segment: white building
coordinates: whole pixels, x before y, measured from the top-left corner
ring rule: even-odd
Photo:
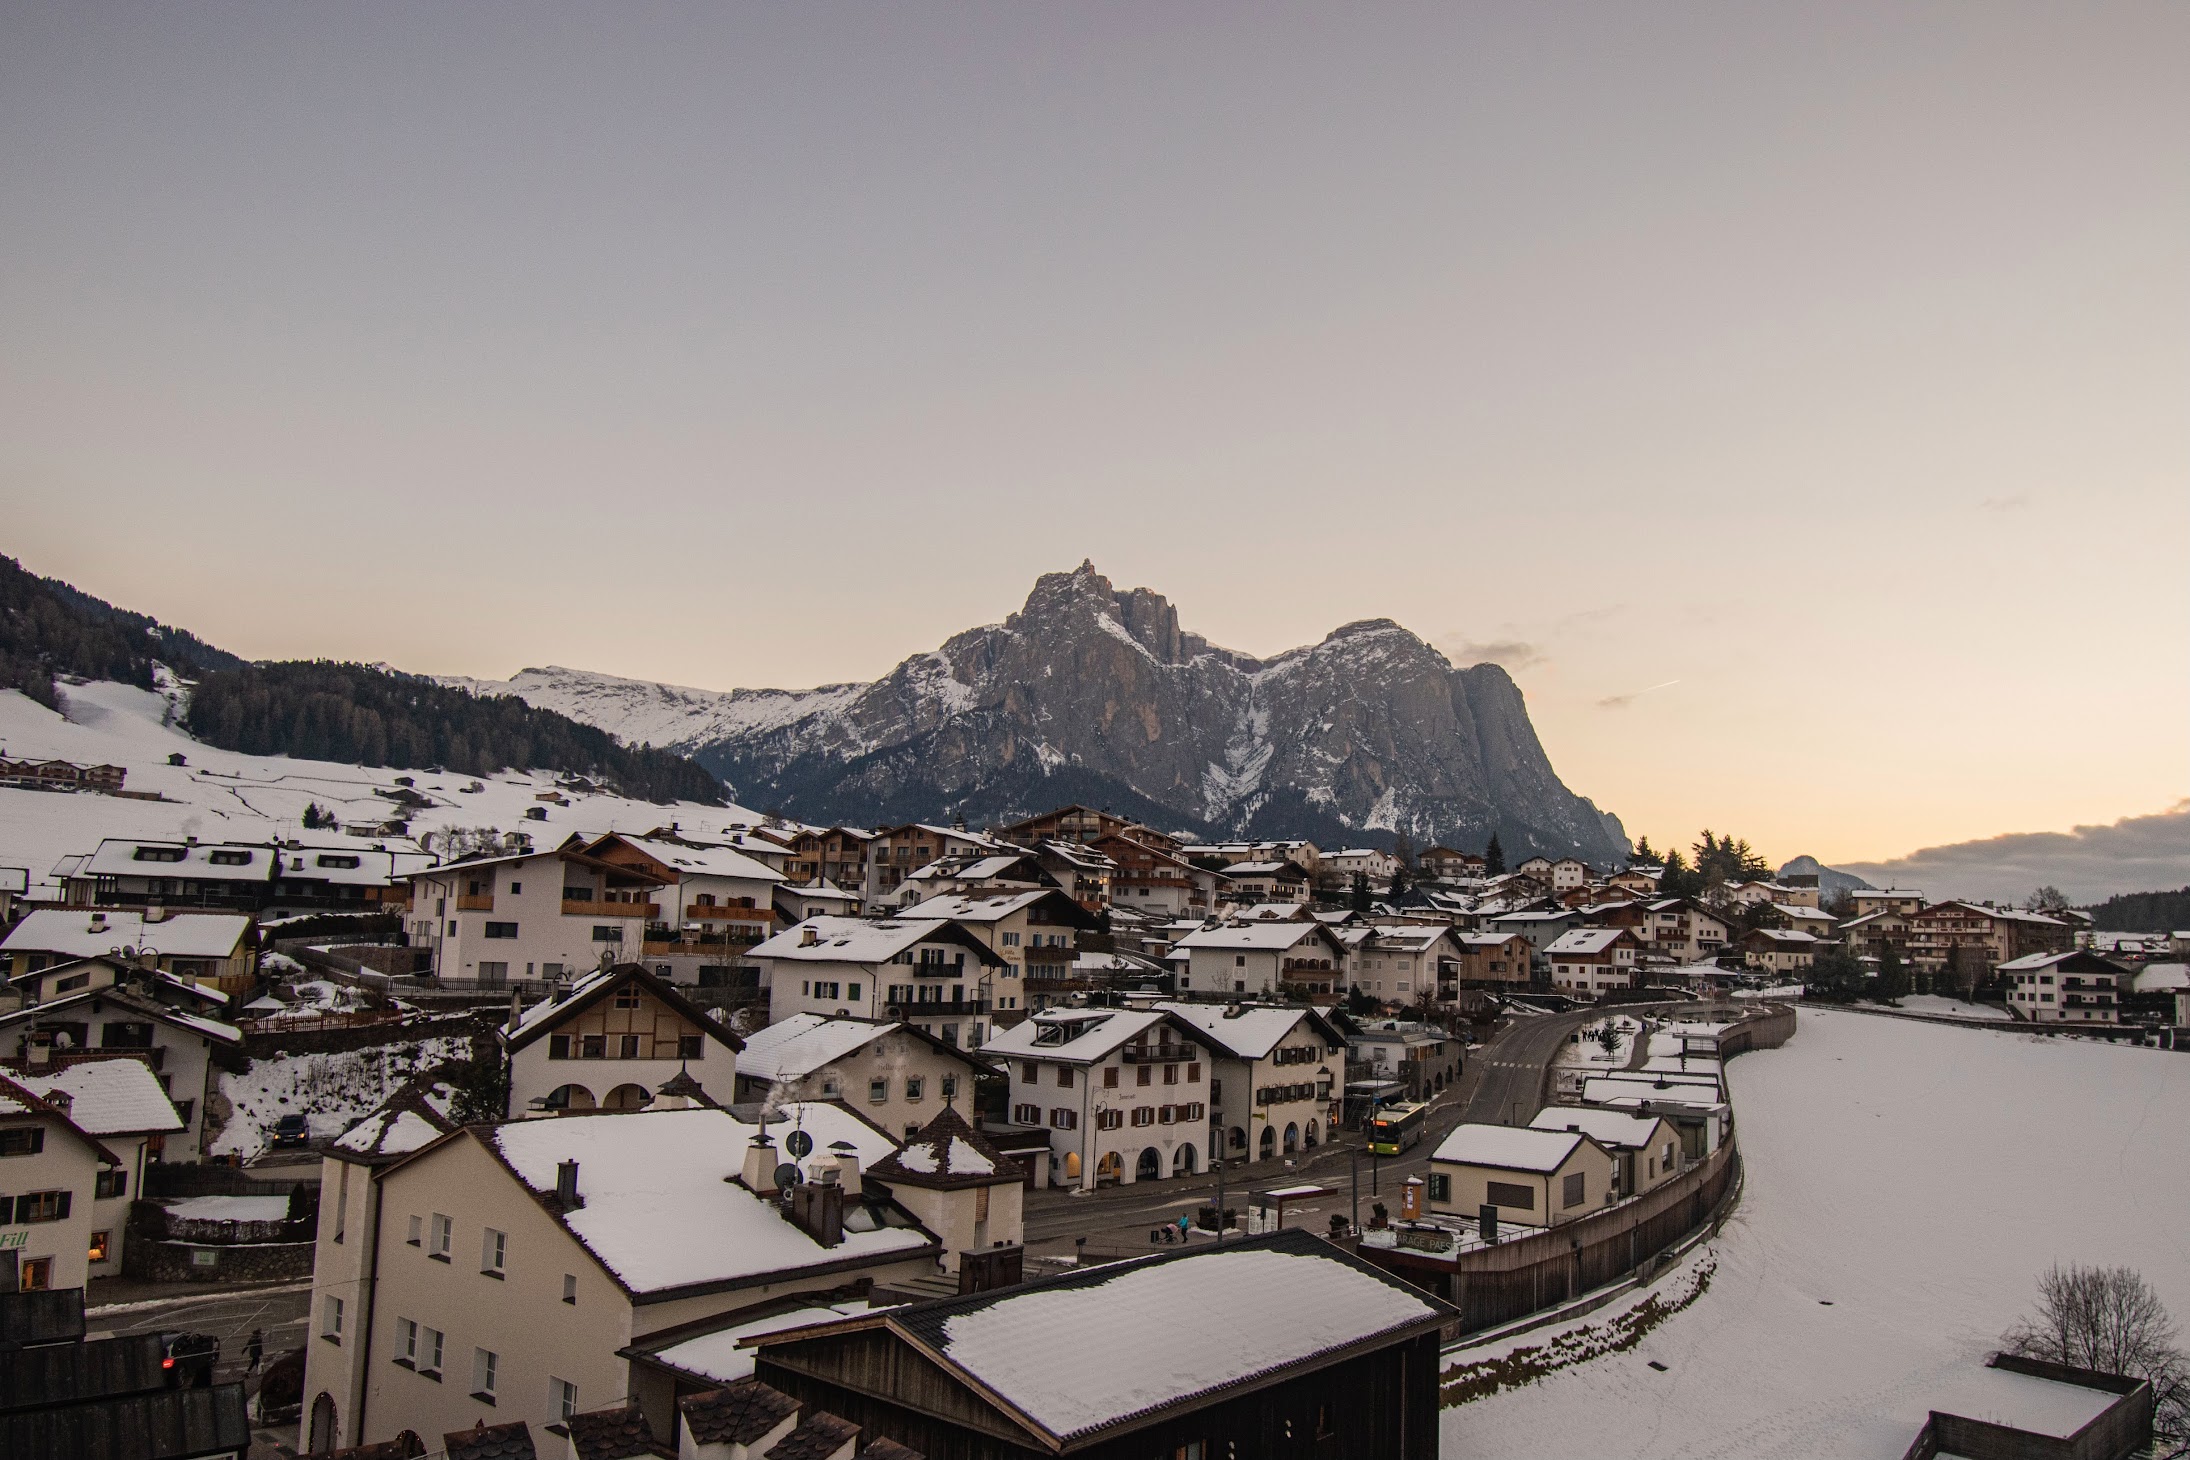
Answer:
[[[1206,1148],[1231,1160],[1265,1160],[1315,1148],[1333,1131],[1342,1115],[1346,1038],[1324,1015],[1312,1008],[1174,1003],[1155,1005],[1196,1028],[1211,1048],[1213,1060],[1209,1097],[1211,1131]]]
[[[1460,949],[1449,926],[1432,924],[1382,924],[1372,926],[1369,936],[1352,946],[1347,963],[1347,988],[1356,989],[1383,1003],[1409,1004],[1436,998],[1448,981],[1456,993],[1460,970]]]
[[[786,1016],[747,1038],[739,1057],[736,1099],[741,1104],[757,1101],[839,1100],[887,1132],[908,1134],[931,1122],[946,1103],[971,1107],[976,1073],[984,1068],[966,1053],[911,1025],[800,1013]]]
[[[84,908],[44,908],[31,911],[0,942],[0,969],[12,979],[66,962],[104,957],[158,968],[175,976],[219,988],[248,985],[257,964],[253,917],[240,913],[169,912],[162,909]],[[70,993],[72,987],[58,987],[52,993]]]
[[[1379,891],[1388,886],[1401,867],[1398,859],[1389,852],[1372,848],[1352,848],[1322,854],[1319,871],[1321,880],[1328,884],[1349,884],[1357,874]]]
[[[93,1232],[102,1173],[119,1168],[119,1159],[69,1117],[62,1101],[46,1101],[13,1080],[0,1076],[0,1192],[0,1207],[0,1289],[37,1290],[85,1287],[90,1271]]]
[[[1549,1106],[1540,1111],[1530,1123],[1534,1130],[1584,1133],[1614,1155],[1619,1169],[1615,1195],[1622,1199],[1647,1192],[1678,1174],[1683,1166],[1678,1133],[1665,1118],[1622,1110],[1576,1106]]]
[[[1458,1125],[1430,1157],[1429,1204],[1433,1212],[1474,1216],[1485,1206],[1495,1208],[1499,1223],[1547,1227],[1589,1215],[1618,1200],[1618,1160],[1586,1132],[1509,1127],[1471,1123]]]
[[[129,988],[112,986],[74,993],[49,1003],[0,1016],[0,1052],[34,1073],[82,1052],[129,1054],[146,1060],[184,1125],[175,1135],[147,1135],[147,1155],[169,1162],[196,1162],[203,1157],[205,1105],[216,1086],[215,1053],[240,1048],[242,1033],[232,1025],[163,1005]]]
[[[1011,1121],[1021,1126],[1046,1127],[1051,1135],[1048,1181],[1093,1190],[1099,1185],[1194,1175],[1205,1168],[1211,1119],[1208,1086],[1214,1053],[1193,1025],[1167,1012],[1086,1009],[1044,1011],[992,1038],[982,1051],[1009,1073]]]
[[[509,1116],[529,1112],[580,1113],[596,1109],[629,1112],[647,1107],[664,1084],[682,1072],[718,1103],[729,1103],[736,1087],[739,1037],[641,965],[625,964],[583,978],[559,996],[541,1001],[500,1032],[509,1067]]]
[[[661,894],[675,879],[631,865],[619,865],[586,855],[575,835],[559,849],[469,860],[409,874],[412,896],[407,928],[412,947],[430,951],[434,974],[445,981],[496,984],[517,980],[553,980],[640,958],[647,924],[662,920]]]
[[[900,1019],[953,1045],[977,1049],[991,1027],[992,989],[1003,987],[1006,962],[973,931],[952,920],[867,919],[827,916],[810,918],[777,934],[751,951],[769,989],[771,1020],[799,1013],[878,1020]]]
[[[24,1073],[14,1082],[57,1109],[116,1158],[118,1164],[101,1168],[95,1177],[87,1252],[89,1276],[106,1277],[120,1275],[131,1203],[143,1195],[144,1173],[155,1146],[183,1132],[183,1120],[163,1091],[150,1065],[140,1058],[121,1056],[74,1061],[49,1073]]]
[[[1021,1011],[1042,1007],[1060,994],[1071,978],[1079,932],[1095,927],[1095,918],[1063,891],[1051,887],[1019,891],[981,892],[932,898],[895,915],[902,921],[949,921],[975,934],[1003,962],[992,990],[994,1009],[1009,1021]]]
[[[1625,928],[1587,927],[1566,932],[1542,951],[1550,966],[1553,991],[1570,997],[1593,1000],[1608,992],[1635,988],[1635,968],[1641,945]]]
[[[1173,953],[1189,955],[1179,975],[1180,992],[1274,996],[1283,990],[1298,987],[1325,994],[1337,992],[1344,978],[1345,950],[1329,929],[1320,922],[1271,921],[1223,925],[1196,930],[1175,942]]]
[[[2034,1023],[2118,1024],[2120,1000],[2127,978],[2125,968],[2109,959],[2085,950],[2032,954],[2000,964],[1997,971],[2008,986],[2009,1012]]]

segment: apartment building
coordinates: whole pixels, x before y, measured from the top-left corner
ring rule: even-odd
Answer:
[[[137,908],[41,908],[28,913],[0,942],[0,970],[12,980],[69,962],[109,956],[229,993],[250,987],[255,975],[259,943],[253,916],[235,913],[174,912],[158,907]]]
[[[895,914],[901,922],[946,921],[970,930],[1002,961],[993,990],[994,1014],[1008,1023],[1025,1013],[1061,999],[1072,985],[1079,933],[1094,929],[1097,918],[1059,888],[1042,888],[1023,891],[978,892],[933,898]]]
[[[1457,995],[1461,969],[1460,950],[1450,926],[1440,924],[1378,924],[1349,949],[1344,988],[1361,991],[1381,1003],[1405,1004]]]
[[[735,962],[775,930],[774,894],[785,875],[737,848],[653,837],[639,838],[610,834],[585,845],[585,854],[612,865],[630,866],[663,878],[653,898],[660,911],[644,930],[641,956],[657,967],[667,960],[672,980],[683,983],[716,982],[699,977],[700,966]]]
[[[581,978],[567,989],[525,1011],[499,1033],[509,1067],[508,1116],[534,1112],[569,1114],[598,1110],[626,1112],[647,1108],[667,1083],[680,1074],[720,1104],[733,1097],[740,1041],[737,1035],[642,965],[622,964]]]
[[[589,853],[585,839],[574,836],[557,849],[464,860],[407,875],[412,890],[408,928],[412,948],[428,952],[435,975],[445,981],[487,984],[562,978],[642,956],[647,926],[662,921],[664,888],[673,888],[677,878],[638,858],[615,862]]]
[[[2032,954],[2066,951],[2073,945],[2075,930],[2069,923],[2040,913],[1959,901],[1930,904],[1909,917],[1908,953],[1911,961],[1927,971],[1954,970],[1966,984],[1973,984],[1983,972]]]
[[[1617,927],[1585,927],[1572,930],[1552,942],[1544,951],[1554,991],[1570,997],[1593,1001],[1606,994],[1636,988],[1636,967],[1642,944],[1629,930]]]
[[[790,1015],[747,1037],[739,1057],[735,1094],[738,1103],[841,1100],[888,1133],[910,1133],[931,1122],[945,1105],[972,1108],[976,1076],[987,1067],[949,1043],[906,1023],[830,1017],[803,1013]]]
[[[90,1274],[98,1194],[107,1172],[123,1169],[119,1158],[70,1118],[66,1094],[44,1099],[10,1078],[0,1077],[0,1280],[0,1291],[83,1288]]]
[[[1900,889],[1858,889],[1848,892],[1851,914],[1857,918],[1881,912],[1891,913],[1905,918],[1914,916],[1927,905],[1925,895],[1919,891]]]
[[[878,830],[865,844],[865,866],[859,877],[838,880],[859,890],[872,902],[899,903],[898,890],[908,877],[938,862],[971,862],[987,858],[1015,856],[1026,849],[1005,839],[956,827],[915,823]]]
[[[1131,836],[1104,836],[1090,845],[1114,863],[1111,879],[1112,905],[1152,916],[1177,918],[1206,913],[1214,904],[1221,879],[1218,874],[1179,855]]]
[[[2007,985],[2007,1003],[2010,1013],[2034,1023],[2118,1024],[2122,994],[2127,991],[2128,970],[2112,960],[2083,949],[2032,954],[2000,964],[1997,972]]]
[[[1208,1085],[1214,1050],[1193,1025],[1164,1010],[1046,1010],[993,1037],[981,1051],[1009,1074],[1011,1121],[1018,1126],[1048,1129],[1050,1142],[1049,1169],[1037,1179],[1093,1191],[1097,1186],[1195,1175],[1206,1167],[1211,1122]]]
[[[1649,920],[1644,938],[1652,950],[1686,963],[1711,961],[1724,949],[1732,935],[1732,924],[1686,897],[1653,901],[1647,905]]]
[[[635,1392],[631,1346],[743,1310],[807,1294],[839,1294],[860,1280],[905,1281],[934,1273],[942,1244],[893,1200],[864,1193],[857,1173],[895,1152],[895,1142],[845,1110],[823,1103],[787,1106],[767,1133],[720,1110],[697,1107],[468,1127],[436,1136],[386,1164],[356,1163],[349,1180],[373,1185],[371,1200],[323,1200],[319,1256],[315,1288],[306,1377],[307,1427],[343,1446],[470,1430],[483,1422],[552,1425]],[[787,1159],[801,1170],[795,1201],[778,1199],[774,1172]]]
[[[86,1266],[90,1277],[111,1277],[121,1275],[131,1203],[143,1195],[146,1166],[159,1158],[168,1139],[182,1134],[185,1124],[147,1060],[126,1055],[68,1061],[43,1073],[19,1072],[13,1082],[46,1102],[117,1158],[114,1165],[101,1167],[93,1182]]]
[[[1153,1006],[1193,1026],[1208,1044],[1213,1060],[1209,1089],[1210,1133],[1204,1149],[1235,1160],[1270,1159],[1316,1148],[1342,1119],[1346,1045],[1344,1034],[1316,1009],[1169,1002]]]
[[[1809,969],[1822,945],[1818,939],[1806,932],[1775,928],[1759,928],[1746,933],[1740,944],[1745,964],[1751,969],[1770,974],[1796,974]]]
[[[872,830],[837,825],[825,829],[805,829],[790,837],[790,856],[785,867],[792,883],[824,882],[863,894],[869,859],[869,848],[878,835]]]
[[[1533,947],[1526,938],[1514,933],[1454,933],[1454,941],[1460,960],[1460,987],[1526,987],[1532,980]]]
[[[1325,996],[1341,990],[1345,976],[1346,950],[1330,929],[1319,921],[1272,921],[1228,924],[1196,930],[1177,940],[1173,949],[1174,959],[1183,954],[1186,960],[1178,975],[1180,993],[1272,997],[1291,989]]]
[[[113,985],[79,991],[0,1017],[0,1053],[12,1068],[35,1074],[51,1073],[80,1060],[124,1054],[148,1064],[183,1124],[177,1133],[148,1136],[147,1154],[168,1162],[192,1163],[203,1158],[205,1107],[216,1086],[217,1060],[240,1050],[243,1034],[231,1024],[166,1005],[130,986]]]
[[[881,1021],[901,1020],[956,1047],[977,1048],[987,1037],[998,991],[1019,1000],[1021,979],[1003,977],[1010,965],[972,930],[950,919],[865,919],[833,916],[810,918],[777,934],[751,951],[768,987],[772,1021],[803,1013]]]

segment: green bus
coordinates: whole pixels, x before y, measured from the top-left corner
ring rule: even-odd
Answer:
[[[1368,1127],[1368,1150],[1378,1156],[1396,1156],[1418,1143],[1423,1136],[1429,1105],[1425,1103],[1397,1103],[1380,1109],[1371,1117]]]

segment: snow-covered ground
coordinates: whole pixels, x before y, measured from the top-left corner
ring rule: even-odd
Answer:
[[[538,794],[558,790],[556,773],[508,773],[479,777],[238,754],[203,745],[169,722],[174,706],[170,695],[107,682],[62,686],[65,718],[12,690],[0,692],[0,755],[123,765],[129,792],[159,792],[166,802],[0,788],[0,866],[27,867],[34,889],[63,855],[91,851],[106,836],[262,840],[277,836],[342,842],[341,831],[306,832],[301,823],[305,807],[316,802],[344,822],[377,823],[395,817],[401,808],[377,791],[395,791],[395,777],[408,774],[433,804],[410,815],[411,836],[452,828],[488,827],[529,833],[543,847],[576,832],[643,831],[675,822],[687,833],[705,836],[760,819],[744,809],[680,802],[661,806],[614,796],[565,791],[568,806],[539,801]],[[544,806],[547,821],[526,820],[526,811]],[[168,765],[170,753],[183,754],[186,766]]]
[[[2140,1270],[2179,1317],[2190,1322],[2190,1243],[2182,1235],[2190,1188],[2183,1133],[2190,1128],[2190,1057],[2170,1052],[1803,1008],[1797,1035],[1784,1048],[1746,1054],[1726,1066],[1747,1166],[1746,1191],[1718,1243],[1710,1290],[1634,1347],[1444,1413],[1445,1453],[1900,1460],[1931,1408],[1970,1395],[1972,1371],[2034,1298],[2037,1275],[2056,1261],[2128,1265]]]
[[[1615,1015],[1590,1022],[1577,1031],[1577,1038],[1570,1039],[1556,1055],[1556,1063],[1569,1066],[1586,1066],[1618,1069],[1626,1067],[1632,1057],[1634,1039],[1644,1028],[1642,1021],[1626,1015]],[[1606,1029],[1611,1029],[1614,1041],[1609,1050],[1602,1041]]]
[[[2012,1022],[2013,1018],[2002,1006],[1974,1003],[1939,995],[1908,995],[1899,1000],[1899,1008],[1909,1012],[1960,1018],[1986,1022]]]
[[[255,1060],[243,1074],[222,1074],[219,1086],[232,1111],[210,1148],[212,1154],[236,1154],[249,1159],[266,1148],[279,1117],[297,1112],[306,1115],[313,1140],[332,1140],[372,1110],[415,1073],[432,1065],[469,1058],[471,1041],[461,1035],[332,1054],[302,1054]]]

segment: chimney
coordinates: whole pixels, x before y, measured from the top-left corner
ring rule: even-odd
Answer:
[[[773,1195],[775,1188],[774,1173],[777,1161],[773,1140],[764,1131],[755,1135],[748,1146],[740,1179],[749,1190],[761,1196]]]
[[[800,937],[799,946],[804,947],[815,946],[818,942],[818,931],[810,926],[805,926],[800,929]]]
[[[564,1160],[557,1164],[555,1195],[558,1203],[564,1212],[576,1209],[582,1204],[578,1186],[579,1164],[576,1160]]]
[[[142,919],[144,924],[149,925],[162,923],[168,918],[168,910],[162,906],[154,904],[149,904],[144,908]]]
[[[513,1032],[521,1022],[524,1011],[521,992],[513,989],[511,997],[508,1026]]]
[[[844,1188],[837,1179],[838,1171],[833,1165],[821,1168],[819,1181],[800,1184],[792,1193],[792,1219],[823,1248],[833,1248],[843,1241]]]
[[[26,1064],[28,1068],[42,1070],[50,1067],[53,1051],[51,1036],[43,1039],[34,1038],[29,1042],[26,1052]]]
[[[848,1191],[858,1191],[862,1189],[862,1179],[860,1162],[856,1146],[847,1140],[840,1140],[832,1143],[829,1149],[835,1159],[835,1168],[838,1178]]]

